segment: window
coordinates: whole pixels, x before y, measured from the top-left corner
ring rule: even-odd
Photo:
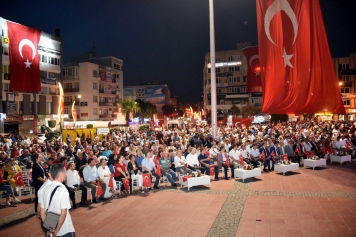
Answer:
[[[67,107],[65,107],[64,110],[64,114],[70,114],[70,112],[71,108]]]
[[[93,115],[98,115],[98,108],[93,108]]]
[[[114,64],[114,69],[120,70],[120,65],[115,63]]]
[[[94,90],[98,90],[98,83],[93,83],[93,88]]]
[[[216,83],[221,83],[221,79],[220,78],[216,78]]]
[[[216,72],[219,73],[220,73],[220,68],[216,68]]]
[[[211,84],[211,79],[208,79],[207,82],[207,84]]]
[[[3,83],[4,92],[5,91],[9,91],[9,85],[11,84],[7,83]]]
[[[211,72],[211,69],[209,67],[208,69],[208,74],[212,73]]]
[[[221,61],[220,57],[216,57],[216,62],[220,62]]]
[[[342,76],[342,80],[346,82],[349,82],[350,80],[350,76]]]
[[[349,99],[347,100],[343,100],[344,107],[345,106],[350,106],[350,100]]]
[[[218,101],[221,103],[218,103],[222,105],[225,104],[225,101],[223,100]]]
[[[55,73],[49,72],[51,73],[47,73],[49,74],[49,78],[56,79],[58,80],[60,76],[60,74],[59,73]]]
[[[3,55],[9,55],[9,47],[2,47],[3,51],[2,52]]]
[[[93,96],[93,102],[98,102],[98,97],[97,96]]]
[[[341,87],[340,90],[341,93],[350,93],[350,88],[346,87]]]
[[[247,76],[243,76],[243,82],[246,82],[247,78]]]
[[[47,56],[43,55],[42,54],[40,58],[41,62],[46,63],[47,63]]]
[[[79,83],[75,82],[77,83],[74,83],[74,88],[79,88]]]
[[[46,79],[47,77],[47,72],[45,71],[40,71],[40,78]]]
[[[98,77],[98,71],[97,70],[93,70],[93,77]]]

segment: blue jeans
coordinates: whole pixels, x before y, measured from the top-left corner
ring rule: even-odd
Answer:
[[[175,184],[176,176],[175,172],[174,172],[171,170],[170,170],[166,172],[165,170],[161,169],[162,175],[166,176],[169,182],[173,185]]]

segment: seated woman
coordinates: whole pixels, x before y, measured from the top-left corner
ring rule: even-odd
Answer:
[[[110,198],[110,197],[114,198],[118,197],[116,195],[116,183],[113,177],[112,176],[113,188],[111,188],[108,186],[110,181],[111,173],[107,165],[107,163],[106,159],[101,159],[100,161],[100,165],[97,170],[98,172],[99,177],[106,183],[106,190],[104,194],[104,198]]]
[[[124,162],[124,156],[120,155],[116,162],[114,166],[114,177],[116,181],[121,181],[122,183],[122,179],[125,178],[129,180],[130,182],[130,178],[129,173],[127,169],[127,167]],[[124,191],[124,185],[121,185],[121,191]],[[131,186],[131,181],[130,183],[130,188]],[[123,192],[126,193],[128,192]]]
[[[20,203],[20,201],[14,196],[13,191],[10,184],[9,183],[10,179],[9,181],[8,177],[3,178],[6,171],[4,169],[4,165],[2,164],[0,164],[0,192],[6,191],[6,206],[12,206],[12,205],[9,201],[9,199],[10,195],[13,199],[13,204]],[[0,205],[0,208],[4,207]]]
[[[129,157],[128,168],[128,170],[131,175],[131,179],[137,179],[137,181],[139,188],[139,192],[144,193],[142,186],[143,186],[142,172],[142,168],[138,166],[137,162],[135,160],[135,155],[133,154],[132,153]]]
[[[187,163],[185,157],[183,156],[181,148],[177,148],[177,156],[174,157],[174,162],[176,170],[176,172],[182,174],[180,175],[191,174],[192,172],[192,170],[191,170],[186,167]]]

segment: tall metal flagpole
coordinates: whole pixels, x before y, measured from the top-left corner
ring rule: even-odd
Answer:
[[[209,11],[210,31],[210,55],[211,75],[211,114],[212,134],[213,138],[217,138],[217,110],[216,105],[217,107],[216,88],[216,80],[215,59],[215,42],[214,21],[214,2],[213,0],[209,0]]]

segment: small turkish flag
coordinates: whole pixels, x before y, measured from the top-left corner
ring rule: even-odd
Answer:
[[[226,158],[226,159],[225,163],[228,168],[230,168],[230,164],[231,166],[229,158]]]
[[[41,32],[37,29],[32,28],[15,23],[7,21],[8,34],[10,42],[9,47],[10,69],[11,75],[10,90],[18,92],[41,92],[41,81],[39,64],[38,45],[40,40]]]
[[[299,157],[301,155],[300,151],[298,147],[297,146],[295,151],[298,155]]]
[[[266,160],[266,157],[264,152],[263,150],[261,155],[263,162],[267,161]]]
[[[103,191],[100,183],[98,180],[97,185],[96,196],[98,197],[102,195],[103,193]]]
[[[144,187],[151,187],[151,175],[149,174],[142,174],[143,184]]]
[[[190,178],[192,177],[190,176],[183,176],[182,179],[183,182],[185,182]]]
[[[213,176],[215,173],[215,168],[214,170],[215,166],[216,165],[210,165],[210,176]]]
[[[274,162],[276,161],[276,159],[274,151],[272,151],[271,156]]]
[[[110,176],[108,186],[109,187],[112,189],[114,189],[114,184],[113,180],[114,178],[112,174],[110,174]]]
[[[25,185],[23,181],[22,173],[20,172],[15,175],[13,177],[15,181],[17,186],[22,187]]]
[[[289,155],[285,154],[281,156],[281,159],[284,160],[288,160],[288,156]]]
[[[130,190],[130,183],[129,179],[125,178],[122,178],[122,180],[125,190],[128,191]]]
[[[244,160],[241,154],[239,157],[239,161],[240,165],[244,165]]]
[[[157,163],[156,172],[156,174],[160,176],[161,178],[162,174],[161,171],[161,167],[159,163]]]

